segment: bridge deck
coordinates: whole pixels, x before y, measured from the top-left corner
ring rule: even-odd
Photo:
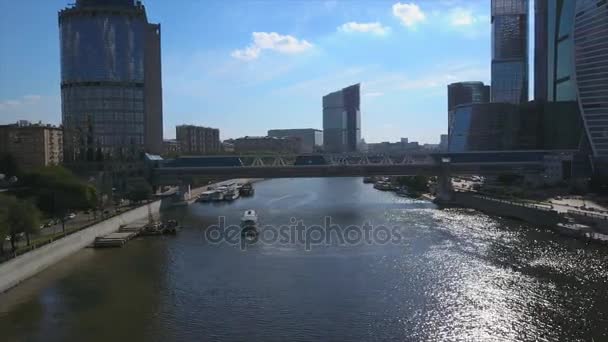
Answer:
[[[246,166],[224,167],[162,167],[154,169],[152,173],[153,182],[158,185],[186,183],[191,179],[196,177],[239,178],[290,178],[343,177],[383,176],[416,175],[437,176],[442,173],[442,166],[438,164],[402,164],[398,165],[314,165],[280,166]],[[450,164],[449,173],[455,175],[494,175],[512,172],[523,174],[536,174],[543,171],[543,166],[536,162],[528,162],[524,163],[490,163],[486,164],[472,163]]]

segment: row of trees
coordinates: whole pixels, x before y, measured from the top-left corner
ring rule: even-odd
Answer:
[[[31,201],[25,200],[21,200],[12,196],[0,195],[0,254],[4,254],[4,242],[7,236],[10,237],[11,246],[14,253],[16,249],[16,242],[21,234],[24,234],[29,245],[31,235],[37,232],[39,227],[41,214],[37,207]]]
[[[22,234],[26,237],[28,245],[30,244],[30,236],[39,230],[41,218],[46,217],[62,222],[62,230],[65,231],[65,225],[66,217],[70,212],[95,208],[97,204],[97,193],[94,186],[82,181],[65,168],[57,166],[52,166],[39,169],[33,172],[21,175],[17,190],[12,191],[10,195],[0,195],[0,245],[4,246],[5,237],[10,236],[11,246],[14,252],[16,248],[16,242]],[[0,252],[4,252],[0,246]]]
[[[97,192],[94,186],[82,181],[65,168],[57,166],[46,167],[23,176],[21,183],[26,188],[25,193],[26,197],[34,200],[38,208],[50,217],[62,222],[62,230],[65,231],[65,220],[67,215],[71,212],[81,210],[86,210],[95,208],[97,204]]]

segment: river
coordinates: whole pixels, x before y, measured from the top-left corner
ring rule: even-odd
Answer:
[[[150,237],[134,239],[121,249],[83,250],[0,296],[0,339],[4,341],[246,341],[349,341],[566,341],[608,340],[608,248],[567,238],[515,221],[492,217],[467,209],[439,209],[431,203],[399,197],[392,193],[377,191],[357,178],[328,179],[278,179],[256,183],[256,196],[222,204],[196,204],[163,212],[164,218],[177,218],[185,226],[178,236]],[[230,229],[221,225],[237,224],[244,210],[251,208],[257,210],[264,233],[259,240],[241,244],[240,237],[228,236]],[[329,220],[333,234],[325,234]]]

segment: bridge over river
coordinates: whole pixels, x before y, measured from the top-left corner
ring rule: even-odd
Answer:
[[[292,155],[192,156],[166,160],[159,157],[147,155],[150,182],[156,186],[169,185],[191,185],[193,179],[203,177],[228,179],[233,178],[244,178],[349,177],[407,175],[422,175],[446,177],[460,175],[495,175],[507,173],[540,175],[545,169],[545,157],[557,151],[528,151],[523,152],[443,153],[375,154],[324,154]]]

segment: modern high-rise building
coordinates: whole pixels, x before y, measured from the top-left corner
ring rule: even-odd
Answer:
[[[146,24],[146,35],[144,61],[144,106],[145,114],[144,118],[145,124],[145,140],[144,138],[146,152],[154,154],[160,154],[163,150],[163,112],[161,60],[161,28],[160,24]]]
[[[361,123],[360,100],[360,84],[356,84],[329,94],[323,97],[323,139],[324,149],[326,152],[337,153],[357,151],[361,140]]]
[[[534,100],[539,101],[545,101],[547,97],[548,76],[547,74],[548,68],[548,44],[549,40],[548,33],[548,27],[549,21],[548,14],[549,0],[534,0],[534,7],[535,26],[534,29],[535,40],[534,59]]]
[[[181,125],[176,127],[176,139],[179,143],[182,155],[203,155],[221,152],[220,134],[219,129],[190,125]]]
[[[577,97],[576,90],[573,59],[574,53],[573,46],[574,42],[573,33],[576,0],[535,0],[535,48],[534,69],[535,100],[552,102],[571,101],[576,101]]]
[[[484,85],[484,82],[456,82],[448,85],[448,137],[453,123],[453,114],[456,107],[457,106],[465,104],[478,103],[486,103],[490,102],[490,86]]]
[[[595,171],[608,174],[608,3],[604,0],[577,0],[574,18],[574,57],[576,88],[581,112],[587,135],[595,161]]]
[[[576,112],[577,102],[529,102],[525,104],[493,103],[459,105],[454,112],[454,121],[448,148],[450,152],[497,151],[514,150],[566,150],[577,151],[582,133],[582,122]]]
[[[440,140],[439,147],[440,151],[446,151],[448,150],[449,142],[449,138],[448,134],[441,134],[440,136]]]
[[[64,142],[66,161],[135,160],[145,151],[160,153],[162,149],[162,95],[160,61],[160,26],[148,24],[145,8],[140,1],[126,0],[77,0],[75,4],[59,12],[59,21],[61,56],[62,119],[64,128]]]
[[[528,101],[528,50],[529,0],[491,0],[492,49],[491,78],[491,101],[503,103],[523,103]]]
[[[490,86],[484,85],[484,82],[456,82],[448,85],[448,111],[452,111],[456,106],[464,104],[475,103],[485,103],[490,102]]]

